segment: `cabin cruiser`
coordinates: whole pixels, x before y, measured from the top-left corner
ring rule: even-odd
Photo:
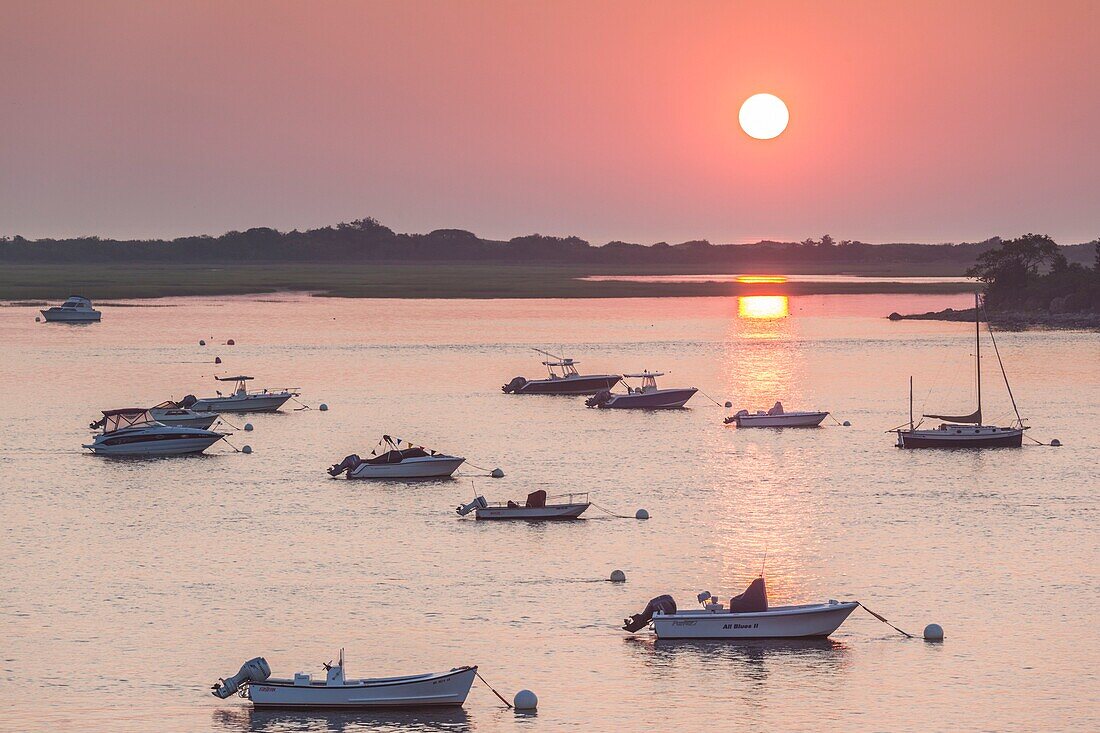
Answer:
[[[247,382],[252,381],[255,377],[241,375],[229,377],[215,377],[216,381],[236,383],[232,395],[223,395],[219,390],[216,397],[199,398],[189,395],[181,401],[181,405],[196,411],[223,412],[275,412],[287,401],[300,394],[293,388],[267,388],[260,390],[247,390]]]
[[[448,706],[460,706],[465,702],[477,672],[477,666],[457,667],[445,672],[382,678],[349,679],[345,675],[344,649],[341,649],[338,663],[324,663],[325,680],[314,680],[311,673],[299,672],[292,678],[272,678],[269,664],[263,657],[257,657],[245,663],[236,675],[217,681],[212,687],[212,695],[224,700],[234,694],[251,701],[255,708],[336,708],[341,709],[408,708]]]
[[[823,603],[786,606],[768,606],[765,580],[762,576],[753,580],[745,592],[733,598],[725,606],[707,590],[697,596],[702,609],[679,611],[673,598],[667,594],[653,598],[642,612],[624,620],[623,630],[634,633],[651,624],[657,639],[737,639],[826,637],[836,631],[859,604],[855,601],[830,601]]]
[[[1022,447],[1023,434],[1027,429],[1016,405],[996,344],[991,327],[987,326],[1008,394],[1016,416],[1016,421],[1010,426],[983,425],[982,402],[980,309],[981,305],[980,296],[975,294],[975,360],[977,409],[969,415],[944,415],[924,414],[920,422],[914,422],[913,411],[913,385],[911,376],[909,394],[910,416],[908,429],[898,428],[891,430],[897,434],[896,446],[900,448],[961,448]],[[924,417],[944,421],[935,428],[920,428]]]
[[[781,403],[777,401],[773,407],[766,412],[760,411],[753,413],[743,409],[734,415],[725,419],[725,424],[736,423],[738,428],[759,427],[817,427],[830,413],[826,411],[800,411],[786,412]]]
[[[61,305],[48,308],[40,311],[46,322],[97,322],[101,320],[101,312],[93,308],[91,301],[83,296],[71,296]]]
[[[448,478],[465,462],[465,458],[443,454],[385,434],[366,460],[354,454],[347,456],[340,464],[335,464],[328,469],[329,475],[336,477],[346,472],[349,479],[415,479]]]
[[[580,375],[576,367],[579,362],[572,359],[558,356],[540,349],[533,349],[551,359],[540,362],[547,368],[548,378],[529,380],[519,375],[501,388],[505,394],[577,395],[592,395],[604,390],[608,390],[621,380],[621,375]]]
[[[102,432],[94,438],[93,443],[82,445],[98,454],[120,456],[161,456],[200,453],[223,438],[226,434],[198,428],[168,426],[154,420],[147,408],[133,408],[103,411],[103,420],[92,425],[102,427]]]
[[[624,383],[629,379],[641,379],[641,385],[637,387],[627,385],[627,394],[618,394],[605,389],[585,401],[588,407],[619,409],[680,409],[697,392],[697,388],[681,388],[659,389],[656,382],[656,377],[662,377],[666,373],[642,371],[642,373],[622,375]]]
[[[459,516],[465,516],[473,511],[477,520],[575,520],[591,505],[587,494],[567,494],[565,502],[548,504],[546,491],[538,490],[529,494],[524,505],[510,500],[503,504],[490,504],[481,496],[476,496],[472,502],[457,507],[456,511]]]
[[[169,400],[150,408],[150,412],[153,419],[165,425],[179,427],[192,427],[208,429],[221,417],[217,412],[203,411],[198,411],[183,407],[177,402]]]

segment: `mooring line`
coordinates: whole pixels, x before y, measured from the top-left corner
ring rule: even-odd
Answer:
[[[904,631],[890,623],[886,618],[868,608],[860,602],[856,601],[858,605],[880,621],[884,623],[905,636],[909,638],[918,638]]]
[[[490,685],[481,675],[479,671],[475,667],[475,674],[501,701],[508,709],[513,709],[513,706]]]

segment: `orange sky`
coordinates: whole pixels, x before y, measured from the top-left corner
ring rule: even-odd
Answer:
[[[561,2],[28,2],[4,0],[0,11],[0,233],[38,237],[97,233],[116,236],[172,236],[252,227],[303,228],[372,215],[401,232],[456,226],[501,239],[532,232],[647,242],[705,238],[719,242],[820,235],[876,241],[955,241],[1039,230],[1070,244],[1100,236],[1100,2]],[[791,126],[775,141],[752,141],[736,125],[740,101],[760,90],[778,94],[791,108]]]

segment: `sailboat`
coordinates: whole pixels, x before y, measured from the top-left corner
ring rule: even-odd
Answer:
[[[910,377],[910,417],[908,429],[898,428],[893,430],[897,435],[897,448],[960,448],[1021,447],[1024,431],[1028,429],[1024,424],[1015,402],[991,327],[989,333],[1005,384],[1016,415],[1015,423],[1008,427],[982,424],[982,389],[980,353],[981,344],[980,331],[980,296],[975,294],[976,380],[977,408],[972,414],[962,416],[925,414],[919,422],[914,423],[912,377]],[[944,420],[937,428],[921,428],[924,418]]]

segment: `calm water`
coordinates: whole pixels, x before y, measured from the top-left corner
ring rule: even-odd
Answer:
[[[912,276],[819,275],[785,275],[781,276],[762,276],[770,278],[779,277],[789,282],[834,283],[893,283],[898,282],[928,284],[973,282],[973,278],[959,277]],[[760,279],[761,275],[729,274],[696,274],[686,275],[595,275],[585,276],[577,279],[595,281],[659,282],[664,283],[724,282],[738,282],[747,279]]]
[[[752,730],[1012,730],[1100,728],[1098,669],[1100,334],[1074,332],[1003,333],[998,338],[1018,401],[1039,439],[1061,438],[1066,447],[978,452],[900,452],[883,431],[907,420],[907,376],[917,375],[917,409],[970,410],[972,328],[966,324],[886,321],[884,314],[967,306],[967,296],[828,296],[762,300],[374,301],[283,296],[155,301],[156,307],[106,308],[103,324],[81,327],[35,324],[33,308],[0,307],[0,367],[6,440],[0,452],[2,728],[137,731],[489,730],[696,730],[711,726]],[[506,697],[527,686],[541,696],[537,717],[516,717],[478,683],[462,712],[411,715],[259,715],[238,699],[216,701],[206,688],[252,656],[265,655],[278,675],[319,669],[344,646],[350,676],[427,672],[475,662]],[[258,385],[300,385],[305,403],[332,408],[248,417],[256,429],[229,439],[256,452],[142,461],[107,460],[80,452],[98,410],[211,392],[211,374],[255,373]],[[826,643],[668,644],[619,632],[618,621],[664,591],[690,607],[698,590],[738,594],[759,570],[765,548],[772,603],[856,598],[911,632],[938,621],[948,634],[942,646],[904,639],[860,610]],[[698,394],[688,410],[662,413],[587,410],[580,398],[505,397],[498,388],[516,374],[539,374],[532,346],[562,347],[593,371],[667,370],[666,386],[693,385],[737,407],[826,408],[853,425],[805,431],[742,431],[721,425],[725,411]],[[473,479],[488,500],[580,489],[619,514],[648,508],[649,522],[610,518],[590,509],[590,521],[556,525],[475,523],[452,512],[472,495],[471,479],[415,484],[336,481],[323,470],[350,452],[366,453],[384,431],[506,470],[506,479]],[[1004,419],[1012,412],[989,359],[987,416]],[[625,585],[599,582],[617,567],[628,573]]]

